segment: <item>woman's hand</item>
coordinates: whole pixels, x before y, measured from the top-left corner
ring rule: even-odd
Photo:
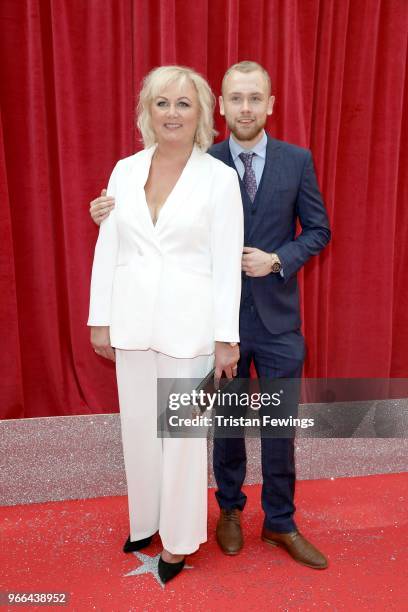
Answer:
[[[102,188],[101,196],[90,202],[90,214],[93,221],[98,225],[100,225],[102,221],[108,217],[115,204],[114,198],[106,196],[107,190]]]
[[[100,356],[110,360],[115,361],[115,352],[111,345],[110,340],[110,330],[109,326],[92,326],[91,329],[91,343],[93,347],[95,352]]]
[[[216,389],[218,388],[218,384],[224,371],[228,379],[232,379],[237,374],[237,365],[240,355],[239,349],[238,345],[232,346],[227,342],[215,342],[215,372],[214,376]]]

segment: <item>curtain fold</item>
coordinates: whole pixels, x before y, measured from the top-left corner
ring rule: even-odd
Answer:
[[[253,59],[265,65],[271,75],[276,103],[268,128],[274,136],[313,150],[317,172],[332,223],[333,241],[323,254],[309,263],[301,274],[303,325],[309,350],[305,370],[306,376],[353,376],[406,377],[408,340],[408,233],[406,91],[408,6],[405,0],[317,1],[245,0],[116,0],[2,0],[0,7],[0,87],[1,303],[0,310],[6,343],[2,358],[1,417],[10,418],[111,412],[117,410],[113,365],[93,355],[86,325],[91,264],[97,230],[88,217],[88,204],[105,186],[115,162],[141,148],[140,137],[134,128],[134,109],[143,76],[156,65],[171,63],[190,65],[205,74],[217,96],[226,66],[243,59]],[[220,139],[226,136],[225,123],[216,110],[216,123]]]
[[[2,378],[1,397],[3,409],[1,414],[2,418],[16,418],[24,416],[24,405],[20,351],[18,315],[16,292],[15,267],[8,187],[1,110],[0,112],[0,200],[1,204],[0,213],[0,279],[1,289],[0,312],[0,322],[2,333],[2,349],[0,353],[0,369]]]

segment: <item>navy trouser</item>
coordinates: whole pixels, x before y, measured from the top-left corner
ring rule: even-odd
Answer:
[[[261,320],[250,296],[241,307],[240,318],[240,358],[237,375],[241,378],[249,378],[251,361],[253,360],[258,377],[273,378],[300,378],[305,354],[304,340],[300,330],[296,330],[276,335],[268,332]],[[295,480],[294,438],[270,438],[261,436],[261,452],[263,483],[262,490],[262,506],[265,513],[264,525],[268,529],[283,533],[292,531],[296,528],[293,517],[295,510],[294,502]],[[242,511],[246,502],[246,495],[241,491],[246,472],[246,459],[245,438],[214,438],[213,466],[218,489],[215,496],[221,508],[228,509],[238,508]]]

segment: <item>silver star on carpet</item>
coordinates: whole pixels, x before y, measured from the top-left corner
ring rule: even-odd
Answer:
[[[147,574],[151,573],[156,580],[163,589],[165,585],[161,580],[158,573],[158,564],[160,556],[160,553],[153,557],[140,552],[132,552],[143,564],[125,575],[125,577],[135,575],[140,575]],[[185,565],[183,569],[192,569],[192,566]]]

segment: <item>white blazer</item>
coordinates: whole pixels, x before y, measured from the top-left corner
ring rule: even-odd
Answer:
[[[101,225],[95,253],[92,273],[89,326],[110,326],[111,345],[121,349],[145,350],[150,348],[174,357],[189,358],[214,352],[214,341],[239,341],[239,312],[241,285],[241,260],[243,245],[243,210],[237,173],[233,169],[194,146],[192,153],[179,179],[160,212],[156,225],[152,222],[144,191],[155,146],[118,161],[111,175],[107,194],[116,197],[115,209]]]

